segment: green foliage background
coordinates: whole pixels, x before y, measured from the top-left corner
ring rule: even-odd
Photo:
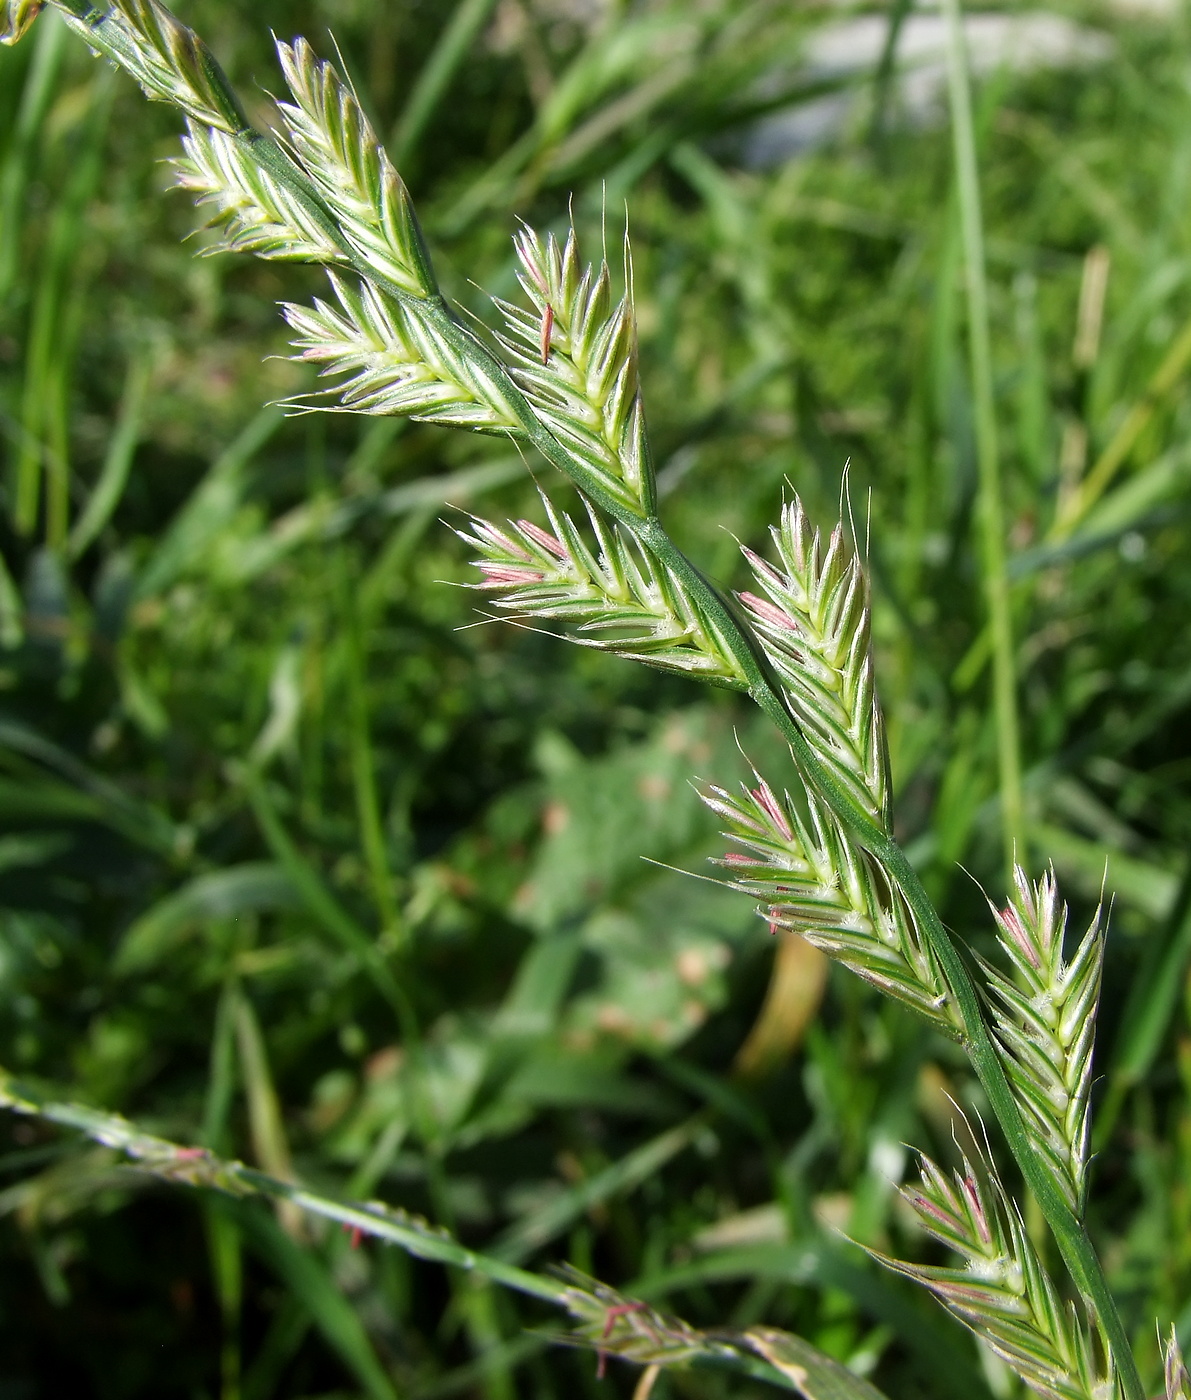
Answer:
[[[48,16],[0,62],[0,437],[4,499],[0,604],[0,1061],[21,1074],[332,1192],[375,1195],[426,1214],[514,1262],[567,1261],[706,1324],[764,1321],[798,1331],[900,1396],[1012,1394],[938,1309],[872,1268],[839,1236],[924,1253],[893,1201],[909,1142],[954,1155],[951,1095],[980,1108],[957,1051],[843,976],[807,1011],[786,986],[765,1022],[773,1052],[747,1075],[736,1058],[763,1005],[774,946],[746,901],[683,875],[719,849],[689,780],[743,778],[741,750],[775,775],[789,760],[736,700],[504,626],[478,626],[454,508],[533,515],[533,471],[502,443],[395,422],[262,408],[313,384],[290,363],[274,303],[321,290],[308,268],[203,257],[188,202],[165,192],[179,121],[97,64]],[[589,253],[631,221],[644,381],[666,510],[677,538],[717,581],[741,586],[737,540],[761,548],[789,481],[828,530],[845,491],[871,557],[881,689],[889,720],[900,833],[953,928],[981,947],[1001,875],[996,765],[973,510],[975,463],[949,139],[942,126],[905,123],[881,73],[855,85],[854,117],[833,144],[762,172],[741,166],[742,134],[759,116],[833,88],[798,76],[800,44],[839,12],[760,0],[608,4],[594,28],[545,3],[178,0],[252,106],[277,86],[268,31],[330,49],[328,28],[413,189],[447,290],[483,318],[486,292],[511,295],[515,218],[561,228],[570,199]],[[1063,10],[1111,39],[1111,58],[1077,69],[998,77],[978,93],[997,396],[1008,503],[1032,866],[1052,858],[1082,920],[1105,885],[1114,898],[1100,1055],[1102,1135],[1090,1221],[1154,1379],[1154,1317],[1191,1335],[1191,1053],[1186,1006],[1191,670],[1187,362],[1191,357],[1191,32],[1183,15],[1147,20],[1073,3]],[[103,1153],[8,1120],[0,1125],[0,1397],[544,1396],[625,1391],[634,1378],[525,1333],[548,1317],[483,1285],[288,1220],[150,1189]],[[1105,495],[1065,540],[1051,530],[1064,491],[1114,443],[1128,447]],[[1092,248],[1111,259],[1103,331],[1094,357],[1071,350]],[[725,1378],[697,1370],[658,1381],[685,1397],[727,1394]]]

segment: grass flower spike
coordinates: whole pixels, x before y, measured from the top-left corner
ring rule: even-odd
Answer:
[[[476,516],[459,535],[477,554],[481,590],[514,622],[565,625],[571,641],[746,693],[783,734],[806,792],[793,796],[757,775],[739,796],[714,786],[704,796],[735,848],[718,862],[770,924],[790,929],[961,1043],[1089,1313],[1063,1302],[989,1159],[950,1177],[923,1158],[921,1188],[905,1194],[925,1229],[963,1257],[959,1268],[884,1261],[930,1289],[1047,1400],[1146,1400],[1129,1335],[1080,1214],[1087,1186],[1088,1089],[1104,940],[1096,921],[1065,961],[1065,916],[1051,875],[1032,886],[1019,869],[1011,904],[993,914],[1011,973],[987,966],[984,1000],[908,855],[894,839],[885,731],[874,682],[867,577],[841,526],[824,542],[795,497],[772,532],[775,561],[744,549],[756,582],[736,610],[674,543],[659,517],[643,408],[627,248],[624,295],[614,296],[608,264],[583,264],[573,227],[562,240],[524,227],[514,240],[524,305],[496,302],[503,326],[495,340],[470,330],[440,292],[408,192],[348,83],[302,39],[276,45],[289,97],[278,105],[278,138],[254,131],[205,44],[156,0],[51,0],[70,26],[158,98],[177,104],[189,122],[177,180],[206,207],[228,250],[325,265],[333,296],[283,308],[298,359],[317,366],[330,390],[295,405],[402,416],[524,440],[581,489],[591,534],[543,497],[549,528],[522,519],[503,528]],[[693,1358],[742,1359],[718,1334],[700,1334],[604,1287],[573,1282],[565,1295],[588,1345],[651,1365]],[[749,1351],[814,1400],[863,1393],[843,1369],[812,1391],[797,1344],[753,1331]],[[37,0],[0,0],[0,39],[12,43],[36,18]],[[557,1302],[565,1291],[490,1261],[489,1277]],[[1166,1356],[1166,1400],[1190,1400],[1186,1370],[1173,1340]],[[371,768],[352,750],[361,808],[375,816]],[[391,888],[383,831],[376,817],[377,889]],[[169,1150],[168,1166],[195,1171],[196,1149]],[[356,715],[365,757],[368,721],[363,699]],[[373,1216],[334,1214],[358,1229]],[[73,1112],[57,1121],[96,1128]],[[353,923],[334,914],[335,937]],[[365,930],[347,941],[373,947]]]
[[[497,607],[531,618],[576,624],[577,633],[569,640],[668,670],[695,675],[730,688],[743,688],[744,681],[726,647],[679,579],[671,577],[618,527],[607,526],[589,505],[588,514],[597,544],[593,553],[570,518],[542,497],[554,534],[528,521],[519,521],[506,531],[476,517],[472,533],[456,532],[481,553],[476,563],[485,577],[476,587],[494,595]]]
[[[519,280],[533,309],[531,313],[503,300],[497,303],[507,322],[502,344],[512,360],[516,380],[527,394],[540,418],[570,453],[599,478],[607,490],[647,516],[655,507],[653,473],[646,436],[637,362],[636,333],[631,301],[631,271],[626,248],[626,293],[613,304],[608,264],[581,266],[574,228],[561,248],[552,233],[544,239],[527,226],[514,239],[520,267]]]
[[[1188,1373],[1174,1328],[1172,1328],[1164,1352],[1165,1400],[1191,1400],[1191,1377]]]
[[[273,259],[326,263],[347,261],[341,244],[332,237],[323,222],[313,217],[308,203],[299,198],[291,185],[280,180],[271,168],[261,165],[244,145],[220,130],[191,122],[183,141],[184,155],[173,162],[177,187],[191,192],[199,205],[211,206],[209,223],[224,230],[225,237],[207,252],[233,251]]]
[[[1110,1366],[1105,1375],[1097,1363],[1093,1340],[1073,1304],[1065,1304],[1030,1241],[1019,1213],[1008,1197],[989,1160],[981,1160],[978,1173],[968,1161],[950,1177],[926,1156],[921,1158],[921,1185],[901,1191],[925,1231],[963,1257],[962,1268],[907,1264],[870,1251],[887,1266],[924,1285],[1013,1368],[1032,1390],[1049,1400],[1115,1400],[1119,1392]]]
[[[984,967],[993,1001],[994,1029],[1004,1053],[1010,1079],[1037,1150],[1044,1156],[1077,1215],[1081,1211],[1086,1191],[1089,1100],[1096,1013],[1100,987],[1104,942],[1097,915],[1068,962],[1062,957],[1068,910],[1060,902],[1053,871],[1032,886],[1022,868],[1016,867],[1013,900],[1004,910],[993,909],[999,941],[1013,968],[1012,979],[985,962]]]
[[[804,821],[789,796],[782,801],[757,773],[755,786],[738,798],[715,786],[702,799],[725,822],[724,835],[742,848],[723,857],[719,863],[733,871],[732,886],[762,901],[758,912],[773,925],[791,929],[883,991],[912,1007],[941,1029],[954,1033],[954,1009],[941,973],[906,904],[870,856],[858,849],[830,811],[807,792],[809,817]]]
[[[871,654],[868,585],[860,562],[847,546],[842,525],[836,527],[825,550],[797,496],[783,508],[780,527],[770,529],[781,567],[776,568],[748,548],[743,551],[766,598],[748,592],[741,594],[768,657],[783,682],[792,714],[815,739],[818,755],[841,785],[871,818],[889,830],[888,758],[883,720],[876,695]]]
[[[294,102],[279,104],[295,157],[333,215],[351,249],[379,276],[415,298],[426,298],[438,292],[426,247],[406,187],[377,139],[355,95],[330,64],[317,58],[307,41],[299,38],[291,45],[279,43],[276,50]]]
[[[322,365],[324,376],[347,376],[331,390],[342,408],[364,413],[404,416],[472,430],[505,434],[517,430],[517,419],[494,381],[479,374],[432,321],[418,315],[416,309],[361,280],[353,289],[347,278],[328,272],[339,306],[316,298],[313,308],[290,303],[282,305],[300,360]]]
[[[0,7],[0,43],[7,45],[15,44],[23,35],[37,17],[44,5],[45,0],[5,0]]]
[[[212,53],[198,36],[156,0],[116,0],[103,10],[78,0],[57,4],[66,22],[94,48],[125,69],[138,82],[148,97],[174,104],[196,122],[228,134],[246,132],[250,125]]]

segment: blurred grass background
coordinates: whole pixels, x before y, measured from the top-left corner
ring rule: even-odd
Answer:
[[[310,269],[198,254],[194,210],[165,189],[179,121],[95,63],[48,14],[0,63],[0,1061],[184,1141],[199,1141],[334,1192],[384,1197],[516,1262],[567,1261],[706,1324],[764,1321],[800,1332],[900,1397],[1012,1396],[1014,1387],[945,1317],[834,1234],[922,1253],[892,1195],[912,1142],[954,1157],[952,1096],[980,1108],[957,1051],[790,941],[776,947],[746,901],[640,859],[701,871],[716,841],[688,780],[743,777],[739,746],[774,777],[789,760],[736,700],[477,618],[451,510],[533,513],[531,476],[502,443],[388,420],[283,413],[268,404],[312,385],[289,363],[274,303],[321,290]],[[889,718],[900,833],[954,930],[980,947],[1003,879],[996,753],[975,519],[976,459],[951,148],[925,11],[732,0],[452,0],[178,0],[255,109],[278,87],[268,32],[334,40],[415,193],[447,288],[482,317],[487,292],[511,293],[514,220],[561,228],[570,202],[590,254],[632,225],[643,369],[665,509],[677,538],[725,586],[742,585],[736,540],[761,547],[789,482],[830,529],[845,491],[872,558],[880,686]],[[1031,865],[1053,858],[1080,921],[1105,887],[1114,901],[1099,1055],[1101,1126],[1090,1219],[1153,1379],[1156,1317],[1191,1341],[1191,1054],[1186,967],[1191,934],[1191,514],[1191,26],[1183,9],[1144,10],[1057,3],[1002,65],[991,6],[973,23],[977,110]],[[10,1120],[0,1123],[0,1397],[486,1397],[630,1393],[635,1377],[527,1333],[550,1320],[523,1300],[289,1219],[146,1187],[104,1152]],[[762,1386],[698,1371],[662,1376],[654,1394],[713,1398]]]

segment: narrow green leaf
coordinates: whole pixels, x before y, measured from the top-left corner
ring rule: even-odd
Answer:
[[[240,1207],[236,1212],[238,1223],[251,1247],[265,1260],[309,1312],[317,1328],[369,1396],[376,1400],[397,1400],[397,1392],[382,1367],[355,1310],[339,1291],[325,1266],[312,1251],[296,1244],[269,1215],[252,1207]]]
[[[741,1340],[788,1378],[799,1395],[806,1400],[884,1400],[882,1393],[869,1383],[812,1346],[802,1338],[776,1329],[755,1327],[741,1334]]]
[[[209,922],[236,918],[245,913],[302,907],[300,896],[288,874],[278,864],[256,861],[200,875],[152,907],[127,929],[116,951],[112,969],[118,974],[145,971],[169,955],[195,928]]]

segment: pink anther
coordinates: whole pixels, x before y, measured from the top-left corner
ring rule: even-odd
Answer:
[[[602,1336],[603,1339],[608,1339],[611,1335],[618,1319],[630,1314],[647,1310],[647,1305],[638,1301],[611,1305],[607,1308]],[[601,1348],[598,1353],[597,1379],[603,1379],[606,1373],[607,1351]]]

